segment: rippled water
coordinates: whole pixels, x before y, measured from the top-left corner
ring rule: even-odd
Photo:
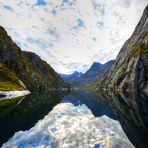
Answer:
[[[142,135],[133,135],[131,139],[132,132],[134,134],[139,134],[135,128],[135,133],[131,130],[134,128],[134,124],[129,124],[132,120],[128,123],[126,119],[121,120],[119,110],[117,110],[117,107],[113,108],[113,102],[109,103],[107,100],[106,95],[97,94],[90,92],[80,92],[74,91],[69,95],[61,93],[55,94],[47,93],[42,95],[36,94],[32,94],[26,97],[0,101],[0,121],[0,136],[2,147],[6,148],[13,147],[23,148],[38,147],[61,148],[78,147],[82,148],[87,147],[104,148],[109,147],[107,148],[116,147],[120,148],[134,147],[133,144],[137,146],[139,145],[146,146],[144,142],[144,138],[136,143],[136,138],[140,139]],[[127,122],[125,126],[123,126],[123,122]]]

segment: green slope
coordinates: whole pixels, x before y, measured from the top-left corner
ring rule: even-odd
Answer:
[[[0,62],[0,91],[10,91],[23,90],[25,89],[25,85],[24,87],[23,85],[17,76],[11,71],[2,64]]]

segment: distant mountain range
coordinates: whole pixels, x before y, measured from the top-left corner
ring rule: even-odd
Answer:
[[[27,89],[31,91],[34,91],[43,92],[50,89],[55,90],[59,90],[65,88],[69,88],[69,85],[63,81],[63,80],[54,70],[51,66],[44,61],[37,55],[35,53],[23,51],[17,46],[7,34],[7,33],[3,27],[0,27],[0,90],[6,91],[11,90],[18,90]]]
[[[92,89],[92,86],[96,86],[96,83],[100,76],[104,74],[105,72],[109,70],[112,65],[114,61],[115,60],[112,60],[104,64],[99,63],[95,62],[92,65],[89,70],[88,70],[84,73],[83,74],[78,72],[74,72],[73,74],[68,75],[60,74],[64,80],[68,83],[72,85],[72,87],[87,88],[91,87]]]
[[[76,78],[80,77],[83,73],[75,71],[74,73],[70,74],[59,74],[61,77],[67,79]]]

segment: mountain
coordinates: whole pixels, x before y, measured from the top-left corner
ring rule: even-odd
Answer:
[[[77,83],[77,80],[80,76],[81,78],[82,73],[80,72],[75,71],[74,73],[67,75],[69,74],[60,74],[60,75],[64,80],[66,82],[72,85],[76,85],[74,84]]]
[[[96,85],[97,82],[100,77],[107,71],[108,71],[114,62],[114,60],[112,60],[105,63],[106,64],[101,64],[96,62],[95,61],[87,72],[86,70],[86,74],[85,72],[77,81],[77,83],[76,87],[85,88],[90,88],[88,89],[92,88],[95,89]]]
[[[48,89],[57,89],[68,88],[69,86],[68,84],[64,82],[62,78],[57,74],[51,66],[44,61],[37,55],[35,53],[23,51],[17,46],[7,34],[7,33],[3,27],[0,27],[0,63],[3,64],[17,76],[25,85],[30,91],[35,91],[42,92]]]
[[[85,71],[87,72],[83,74],[80,78],[82,79],[86,79],[86,80],[90,79],[90,80],[96,77],[98,77],[104,73],[104,72],[110,68],[114,61],[115,60],[112,60],[105,63],[106,64],[102,64],[95,62],[94,62],[88,71]]]
[[[82,74],[83,73],[79,72],[76,71],[71,74],[59,74],[61,77],[65,79],[76,78],[80,77]]]
[[[129,39],[125,42],[118,55],[112,67],[109,72],[105,74],[98,86],[107,89],[107,88],[122,91],[132,90],[137,90],[139,91],[144,90],[148,91],[148,6],[147,6],[144,11],[142,16],[133,33]]]
[[[21,90],[25,90],[26,88],[26,87],[21,80],[17,77],[15,73],[14,73],[10,70],[3,64],[0,63],[0,91],[6,91],[13,90],[11,91]]]
[[[112,60],[104,64],[99,64],[101,63],[94,62],[92,65],[84,74],[76,72],[70,75],[66,75],[66,77],[62,76],[64,80],[70,84],[74,87],[85,88],[93,88],[91,87],[95,88],[96,84],[97,81],[100,76],[110,68],[114,61],[115,60]]]
[[[81,78],[88,79],[92,79],[92,78],[97,76],[100,72],[101,71],[103,70],[103,65],[99,63],[95,62],[94,62],[88,71],[85,72],[87,73],[84,73],[81,77]]]

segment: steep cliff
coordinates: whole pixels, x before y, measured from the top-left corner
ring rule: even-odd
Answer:
[[[53,69],[53,68],[44,61],[38,56],[34,53],[22,51],[12,40],[7,34],[7,33],[3,27],[0,27],[0,62],[6,65],[12,72],[16,74],[16,75],[26,86],[30,91],[37,91],[42,92],[48,89],[58,89],[67,88],[69,85],[62,80],[59,76]]]
[[[142,16],[131,37],[126,41],[118,55],[112,67],[108,73],[104,75],[104,76],[99,84],[99,86],[100,86],[106,89],[107,88],[111,89],[124,91],[135,90],[147,90],[148,88],[148,6],[147,6],[144,11]]]

